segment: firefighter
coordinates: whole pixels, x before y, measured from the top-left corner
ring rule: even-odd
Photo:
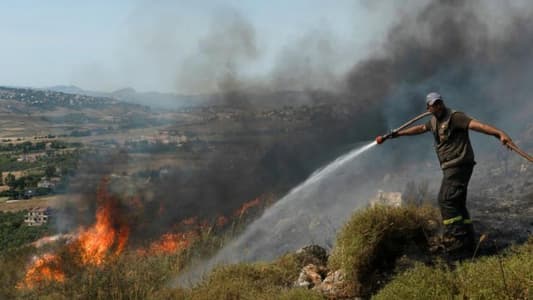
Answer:
[[[474,155],[469,136],[469,129],[497,137],[503,145],[513,144],[511,138],[501,130],[472,118],[462,112],[456,111],[445,106],[443,99],[438,93],[432,92],[427,95],[426,100],[427,109],[433,116],[426,124],[416,125],[393,133],[392,138],[404,136],[421,134],[427,132],[431,132],[435,140],[435,148],[443,174],[440,190],[438,196],[438,201],[443,222],[444,229],[442,242],[449,253],[470,253],[475,246],[474,231],[469,213],[466,207],[467,190],[469,181],[475,164]]]

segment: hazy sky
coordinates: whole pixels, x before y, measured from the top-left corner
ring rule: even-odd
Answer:
[[[304,40],[318,36],[326,36],[332,49],[328,63],[334,65],[333,69],[342,71],[343,65],[347,67],[370,50],[369,45],[380,40],[391,21],[383,17],[393,7],[376,7],[368,1],[324,1],[320,0],[232,1],[75,1],[5,0],[0,2],[0,85],[41,87],[74,84],[86,89],[113,90],[129,86],[139,90],[153,90],[179,92],[203,92],[179,79],[187,75],[187,68],[192,62],[210,64],[198,54],[218,30],[218,26],[227,26],[219,15],[235,15],[241,24],[249,25],[253,34],[254,53],[238,66],[238,73],[257,78],[271,72],[282,53],[298,53],[298,45],[307,45]],[[320,55],[314,55],[310,60],[321,60]]]

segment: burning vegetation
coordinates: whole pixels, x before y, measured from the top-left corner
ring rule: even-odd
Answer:
[[[46,253],[39,257],[34,257],[30,267],[28,269],[24,278],[24,281],[16,287],[22,288],[24,287],[29,288],[33,288],[37,286],[49,283],[53,281],[58,282],[65,282],[65,275],[62,269],[60,257],[50,253]]]
[[[100,265],[104,262],[106,258],[115,256],[120,254],[124,249],[128,240],[130,230],[127,224],[117,221],[122,218],[118,213],[118,200],[110,195],[107,190],[107,180],[103,180],[101,185],[99,186],[97,200],[99,205],[96,212],[96,221],[94,225],[86,229],[80,229],[76,239],[71,244],[72,249],[75,249],[79,256],[83,265]]]
[[[97,206],[95,214],[95,222],[91,226],[78,228],[75,233],[60,236],[64,239],[54,238],[44,238],[52,241],[47,244],[63,241],[56,252],[47,252],[39,256],[35,256],[27,269],[23,281],[16,286],[20,289],[32,289],[38,287],[43,287],[51,283],[64,283],[68,277],[64,270],[72,267],[81,269],[95,267],[101,269],[114,262],[128,249],[130,254],[141,257],[167,255],[176,255],[189,249],[196,243],[208,239],[215,230],[219,234],[229,228],[230,221],[234,224],[242,222],[243,218],[250,213],[250,210],[259,208],[263,202],[258,198],[245,203],[229,217],[220,215],[211,222],[194,217],[187,218],[175,225],[173,229],[161,235],[146,246],[131,244],[131,234],[141,232],[134,225],[128,222],[129,212],[124,202],[131,202],[137,207],[144,205],[138,197],[133,197],[131,201],[122,201],[107,190],[110,182],[106,176],[98,185],[96,199]]]

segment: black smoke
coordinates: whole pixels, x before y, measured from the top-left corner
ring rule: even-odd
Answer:
[[[281,195],[308,176],[317,168],[357,143],[370,140],[425,110],[424,95],[431,91],[440,91],[448,105],[481,120],[502,128],[518,139],[531,118],[531,85],[533,60],[530,54],[533,28],[530,21],[532,4],[520,9],[490,2],[432,1],[397,16],[380,49],[355,65],[343,76],[332,75],[320,61],[320,50],[301,62],[291,50],[280,56],[279,63],[290,67],[277,67],[270,78],[250,79],[242,74],[243,66],[252,62],[260,52],[255,40],[257,33],[246,19],[238,13],[228,12],[218,16],[209,33],[199,41],[200,54],[180,65],[178,83],[219,91],[212,97],[214,106],[232,108],[250,115],[276,102],[277,107],[306,104],[319,109],[312,113],[307,127],[303,130],[285,132],[272,139],[259,134],[263,129],[254,118],[244,117],[237,122],[239,130],[254,133],[255,137],[236,142],[228,151],[220,150],[207,152],[199,157],[199,168],[173,169],[169,175],[154,182],[152,196],[141,199],[144,204],[142,233],[158,234],[167,231],[175,223],[189,217],[214,218],[218,215],[231,215],[242,203],[271,192]],[[403,165],[415,162],[435,160],[431,148],[432,139],[428,136],[407,141],[400,139],[389,144],[395,150],[375,163],[375,167],[401,169]],[[312,70],[312,83],[320,79],[320,70],[324,70],[325,82],[332,83],[326,88],[313,88],[314,84],[305,84],[305,72]],[[487,13],[489,6],[498,6],[500,22],[495,26]],[[325,38],[316,49],[332,52]],[[288,48],[304,47],[310,43],[306,40]],[[289,90],[292,78],[300,90]],[[498,146],[496,140],[490,145],[488,136],[484,141],[494,149]]]

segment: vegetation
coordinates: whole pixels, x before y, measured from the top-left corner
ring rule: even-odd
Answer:
[[[0,172],[9,172],[3,179],[1,184],[9,186],[10,189],[0,193],[4,197],[19,198],[25,196],[25,191],[32,188],[32,195],[46,195],[53,190],[49,188],[37,188],[38,184],[44,176],[49,179],[53,177],[61,177],[60,181],[55,183],[54,191],[59,192],[65,189],[69,177],[75,173],[78,161],[82,152],[80,143],[70,143],[58,140],[47,143],[41,142],[36,143],[26,142],[18,144],[14,144],[0,145]],[[18,174],[16,178],[13,172],[23,171],[22,175]],[[30,157],[25,155],[35,155]]]
[[[397,276],[391,283],[386,286],[376,295],[375,299],[502,299],[533,299],[533,237],[526,244],[512,248],[503,254],[479,258],[473,261],[468,261],[459,264],[453,269],[441,263],[434,266],[428,266],[419,263],[413,268],[406,271]]]
[[[353,294],[363,296],[367,296],[374,291],[379,288],[379,283],[383,281],[384,275],[394,268],[396,260],[400,256],[410,252],[418,254],[426,252],[428,248],[428,236],[437,229],[438,220],[437,211],[433,208],[426,206],[419,208],[415,206],[396,208],[377,206],[356,213],[345,225],[338,235],[336,245],[328,262],[330,269],[342,269],[346,274],[348,281],[346,286],[347,294]]]
[[[21,211],[17,212],[0,212],[0,252],[20,247],[30,243],[45,235],[50,234],[51,230],[47,225],[32,227],[26,226],[24,223],[24,219],[27,211]]]
[[[439,259],[423,260],[431,256],[427,253],[428,236],[434,234],[438,218],[434,207],[374,207],[355,213],[339,233],[336,245],[329,259],[330,270],[343,269],[346,274],[345,288],[354,295],[379,299],[443,299],[464,298],[487,299],[531,299],[531,284],[533,277],[533,238],[525,245],[509,249],[506,253],[494,256],[478,258],[471,262],[448,264]],[[64,283],[56,282],[47,283],[31,289],[19,289],[15,287],[24,277],[22,265],[27,264],[32,255],[46,251],[28,247],[20,247],[0,252],[1,282],[0,298],[83,299],[326,299],[323,295],[313,290],[292,287],[300,271],[309,261],[296,254],[287,254],[270,263],[244,263],[218,266],[198,284],[190,288],[179,287],[175,279],[191,262],[200,260],[220,249],[231,236],[222,233],[214,234],[207,230],[186,250],[168,254],[154,255],[143,254],[131,248],[118,257],[112,257],[101,267],[81,267],[75,263],[69,263],[72,259],[67,252],[55,249],[54,253],[62,257],[64,262],[63,269],[67,279]],[[399,267],[399,263],[407,256],[414,262],[406,267]]]

